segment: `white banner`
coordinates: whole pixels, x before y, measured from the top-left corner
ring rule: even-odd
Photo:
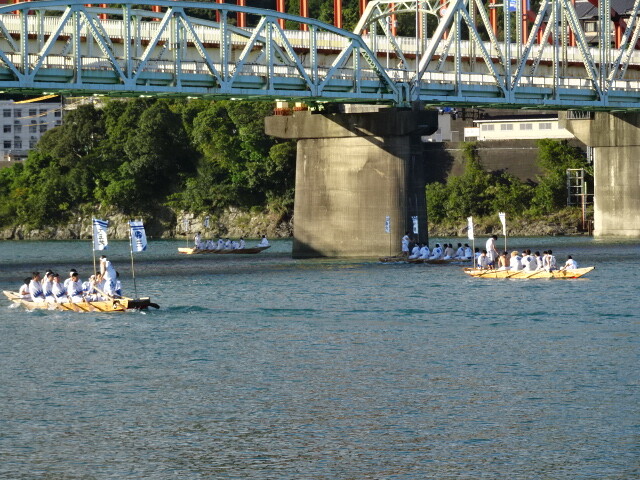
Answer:
[[[183,230],[187,233],[189,229],[189,219],[187,218],[183,218]]]
[[[413,229],[413,233],[416,234],[418,234],[419,233],[418,218],[417,216],[412,216]]]
[[[145,251],[147,247],[147,240],[145,230],[142,221],[129,221],[130,229],[132,251],[138,252]]]
[[[474,232],[473,217],[471,216],[467,218],[468,222],[468,238],[469,240],[473,240],[474,238]]]
[[[101,251],[107,248],[108,246],[107,230],[108,222],[103,220],[93,219],[93,247],[94,251]]]
[[[385,231],[386,233],[390,233],[391,232],[390,221],[391,221],[390,216],[386,216],[385,225]]]
[[[206,216],[204,220],[204,226],[205,228],[209,228],[210,217],[208,216]]]
[[[499,212],[499,218],[501,222],[503,230],[503,235],[506,236],[506,213],[504,212]]]

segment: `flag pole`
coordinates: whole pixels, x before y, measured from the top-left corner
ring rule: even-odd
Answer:
[[[137,288],[135,276],[134,264],[133,249],[132,244],[131,225],[129,225],[129,231],[130,247],[131,263],[132,275],[134,284],[134,288],[135,298],[137,299],[138,297],[137,292]]]

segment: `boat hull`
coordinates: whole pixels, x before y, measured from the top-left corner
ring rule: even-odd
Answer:
[[[193,254],[256,254],[261,252],[271,247],[267,246],[265,247],[255,247],[240,249],[217,250],[215,249],[211,250],[192,248],[188,248],[184,247],[178,248],[178,252],[182,254],[192,255]]]
[[[58,303],[36,302],[23,299],[17,292],[3,291],[4,295],[14,303],[22,306],[29,310],[52,310],[82,312],[122,312],[128,310],[144,310],[150,307],[159,308],[156,304],[152,303],[148,297],[139,299],[123,298],[90,302],[86,301],[75,303],[70,302]]]
[[[585,275],[595,269],[595,267],[587,267],[571,270],[557,270],[549,272],[545,270],[531,271],[522,270],[515,272],[508,270],[482,270],[470,268],[465,268],[464,271],[467,275],[477,278],[506,279],[504,278],[521,279],[540,279],[544,278],[571,279],[579,278]]]

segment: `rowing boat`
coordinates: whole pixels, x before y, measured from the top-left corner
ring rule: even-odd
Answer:
[[[75,303],[70,302],[58,303],[36,302],[23,299],[19,293],[10,291],[3,291],[4,295],[8,297],[13,303],[24,306],[27,310],[35,310],[39,309],[48,310],[71,311],[78,312],[121,312],[127,310],[145,310],[150,307],[159,308],[157,304],[151,302],[149,297],[134,299],[125,297],[114,299],[95,301],[86,301]]]
[[[464,272],[469,275],[476,278],[487,278],[498,279],[502,278],[525,279],[557,278],[562,279],[575,279],[583,276],[595,269],[595,267],[587,267],[569,270],[557,270],[551,271],[541,270],[533,271],[521,270],[516,272],[508,270],[486,270],[469,268],[465,268]]]
[[[463,259],[457,259],[453,258],[449,259],[425,259],[418,258],[414,259],[408,259],[408,263],[421,263],[439,265],[450,264],[454,264],[461,265],[471,260]]]
[[[177,249],[179,253],[191,255],[192,254],[256,254],[261,252],[271,247],[269,246],[265,246],[261,247],[255,247],[239,249],[224,249],[220,250],[216,249],[198,249],[193,247],[189,248],[183,247]]]

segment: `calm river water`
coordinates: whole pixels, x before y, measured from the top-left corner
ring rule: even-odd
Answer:
[[[597,270],[579,281],[467,279],[457,266],[382,265],[370,260],[291,260],[289,241],[277,241],[272,249],[255,256],[178,256],[175,250],[185,242],[150,241],[150,250],[136,255],[137,292],[161,304],[161,311],[115,314],[24,312],[0,298],[0,479],[121,479],[126,478],[185,479],[625,479],[640,479],[640,303],[638,299],[640,252],[637,242],[614,243],[581,238],[510,239],[510,248],[554,249],[560,261],[572,253],[581,266],[595,265]],[[77,268],[84,277],[92,268],[90,242],[1,242],[0,247],[0,288],[16,290],[30,270]],[[127,242],[112,243],[109,256],[123,276],[125,294],[133,291]]]

